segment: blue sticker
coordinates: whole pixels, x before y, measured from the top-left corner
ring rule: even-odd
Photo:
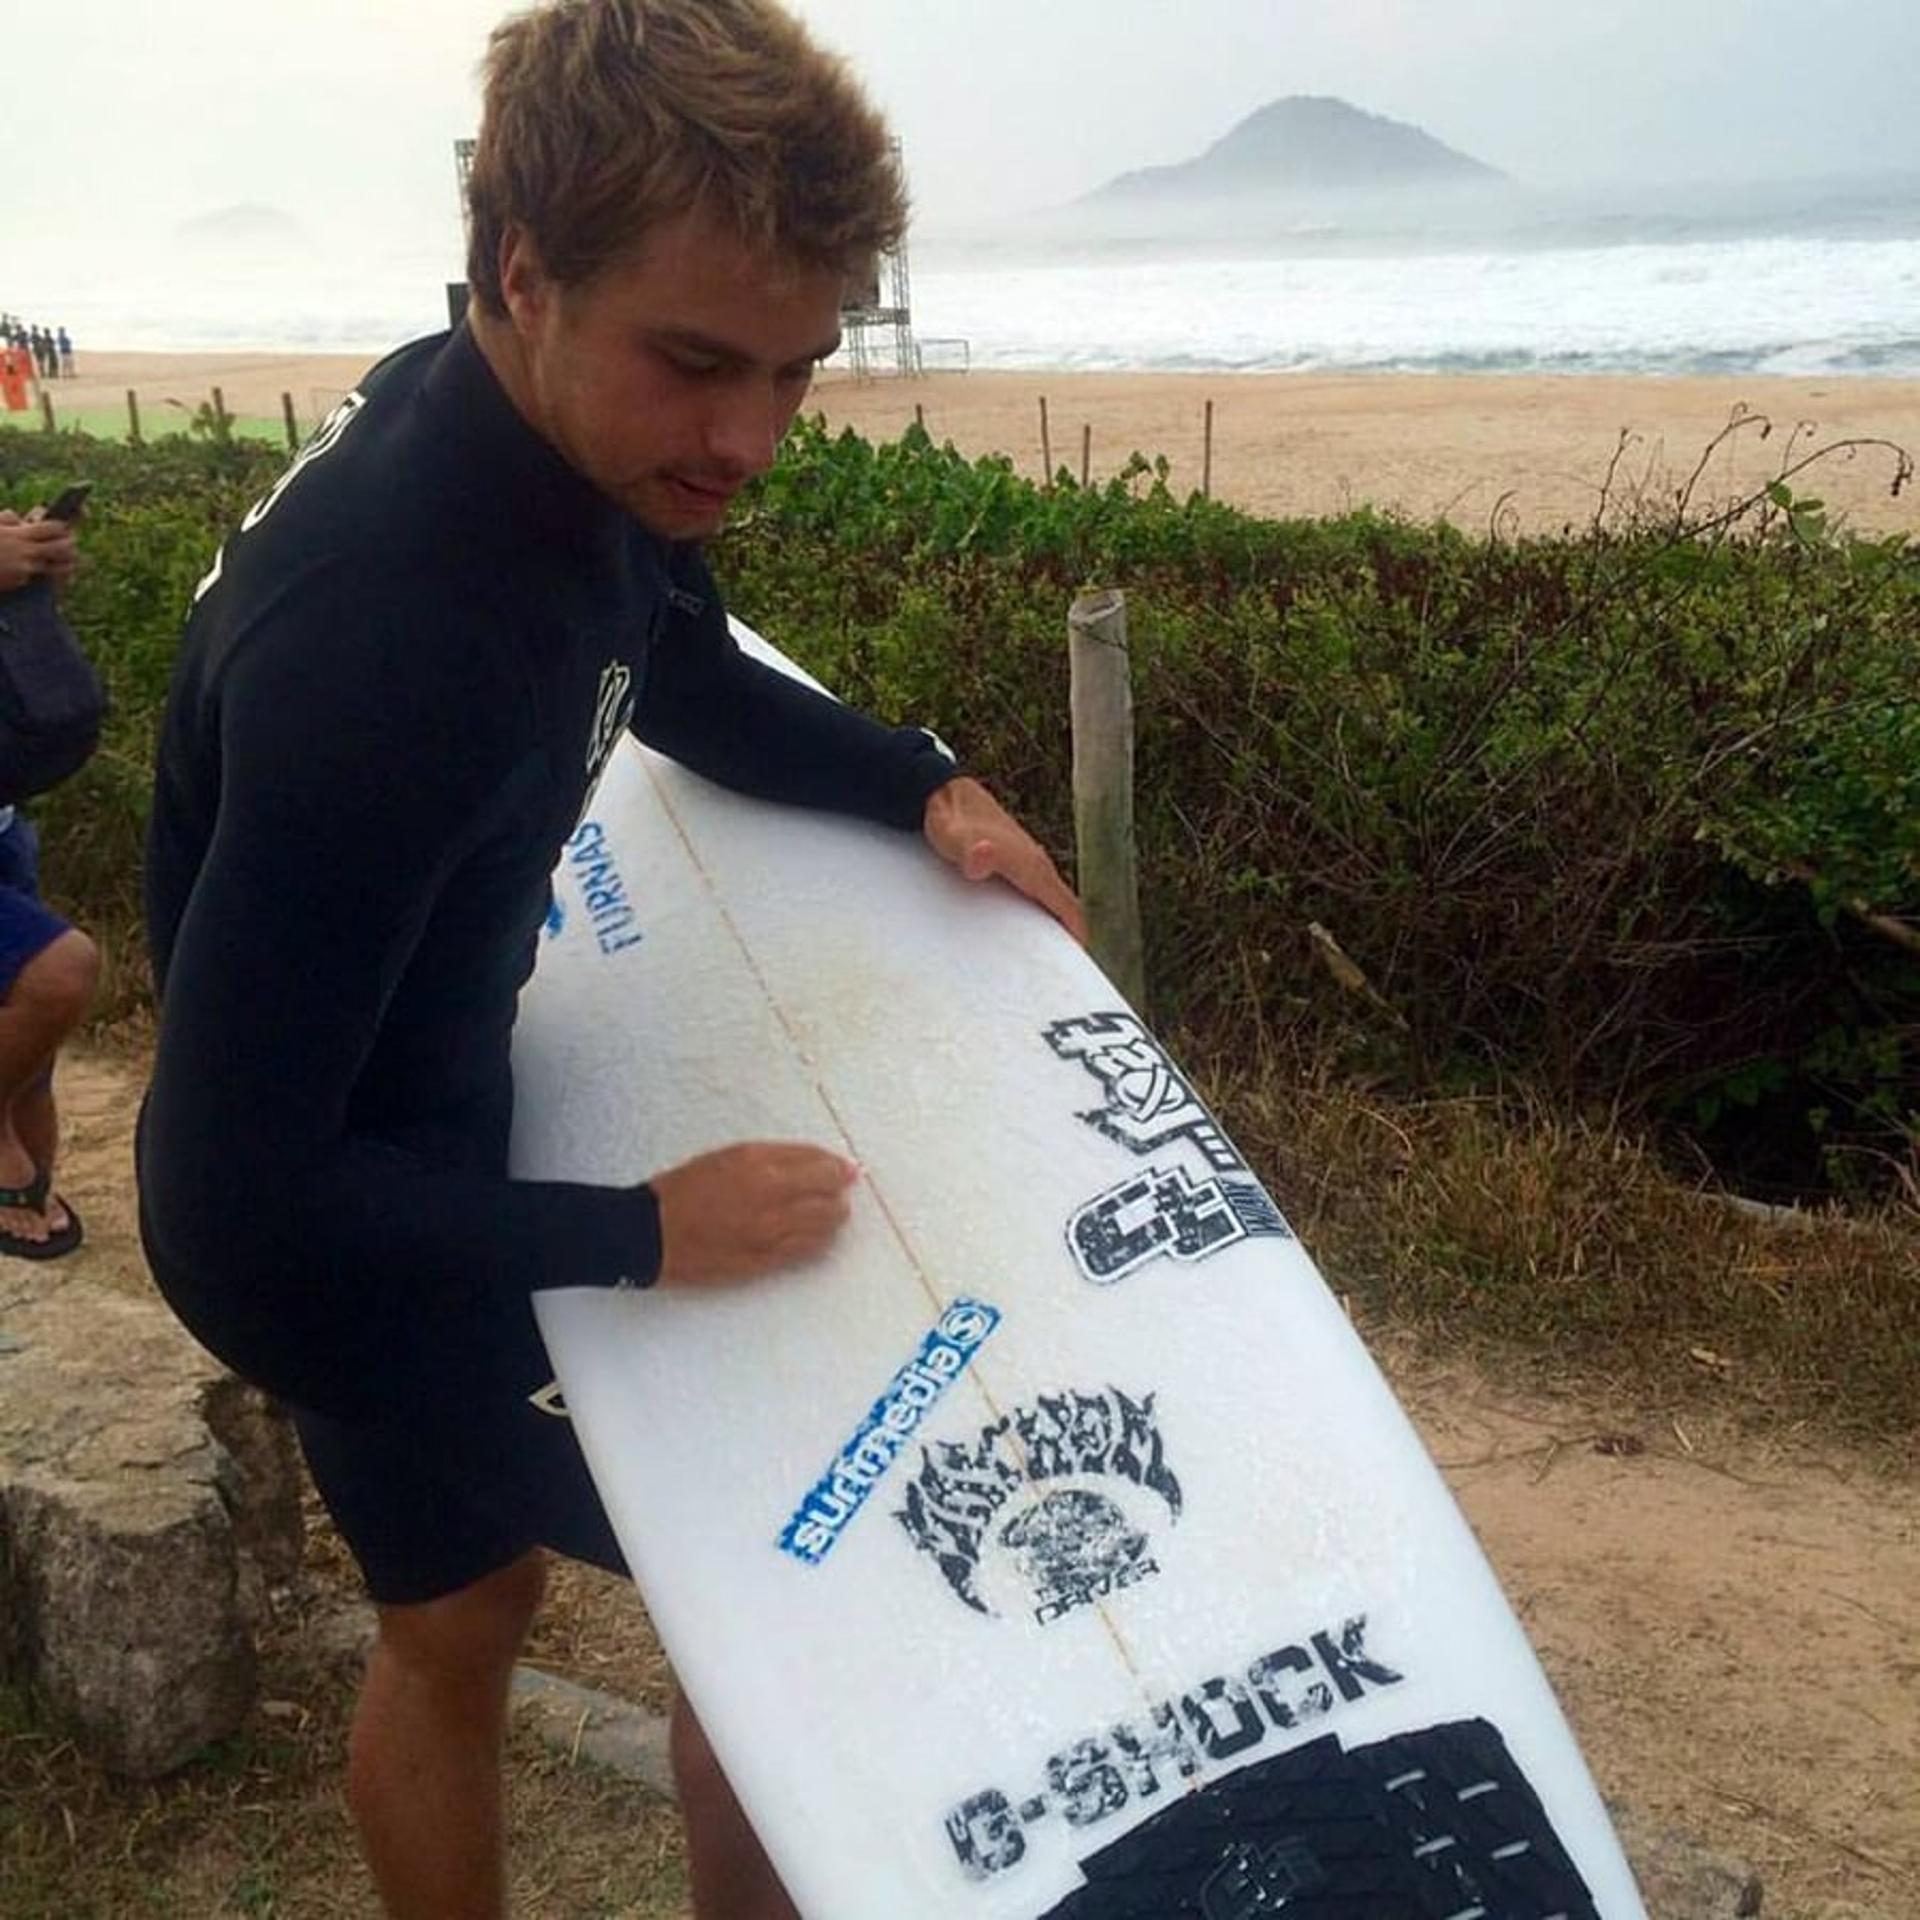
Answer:
[[[584,820],[567,842],[567,861],[580,888],[584,906],[601,951],[609,955],[639,944],[644,939],[604,826],[595,819]]]
[[[807,1494],[779,1537],[779,1548],[807,1565],[821,1564],[901,1452],[910,1445],[923,1420],[1001,1321],[999,1309],[965,1298],[952,1303],[925,1338],[917,1355],[897,1374],[814,1488]]]

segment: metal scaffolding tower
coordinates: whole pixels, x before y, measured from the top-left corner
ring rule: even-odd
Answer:
[[[869,285],[851,292],[842,309],[842,352],[855,379],[868,379],[885,370],[890,358],[893,372],[910,377],[921,372],[919,351],[912,328],[910,275],[906,240],[904,234],[896,248],[878,259]],[[896,168],[902,161],[902,144],[896,139],[891,144]]]
[[[850,299],[841,312],[843,349],[848,366],[856,379],[869,379],[886,370],[889,358],[896,374],[910,377],[920,372],[920,357],[912,326],[909,263],[904,237],[897,249],[880,258],[872,282]]]

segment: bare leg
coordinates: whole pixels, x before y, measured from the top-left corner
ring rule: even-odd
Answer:
[[[686,1828],[695,1920],[801,1920],[743,1812],[685,1698],[676,1700],[671,1725],[671,1756]]]
[[[0,1187],[24,1188],[40,1167],[50,1172],[57,1141],[57,1124],[51,1089],[43,1078],[57,1051],[86,1012],[98,976],[98,953],[90,938],[77,930],[68,930],[27,963],[0,1005]],[[0,1209],[0,1228],[22,1238],[42,1240],[65,1225],[65,1211],[50,1198],[46,1214],[18,1208]]]
[[[534,1553],[452,1595],[421,1605],[379,1608],[379,1636],[362,1686],[350,1741],[348,1795],[368,1863],[390,1920],[505,1920],[505,1888],[502,1753],[510,1675],[545,1586],[544,1558]]]

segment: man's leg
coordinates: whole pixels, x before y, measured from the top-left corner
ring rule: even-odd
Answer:
[[[676,1698],[671,1725],[671,1757],[685,1823],[695,1920],[801,1920],[740,1807],[688,1703]]]
[[[413,1605],[378,1607],[379,1632],[361,1690],[350,1741],[347,1795],[381,1899],[392,1920],[504,1920],[505,1896],[502,1750],[511,1673],[544,1589],[544,1558],[536,1551],[444,1598]]]
[[[76,929],[65,929],[25,963],[0,1004],[0,1187],[24,1189],[40,1170],[50,1174],[57,1145],[57,1121],[48,1073],[55,1055],[87,1010],[97,981],[99,960],[93,941]],[[44,1214],[21,1208],[0,1209],[0,1230],[24,1239],[41,1241],[66,1226],[65,1210],[50,1196]]]

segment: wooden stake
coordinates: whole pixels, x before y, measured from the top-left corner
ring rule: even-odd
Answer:
[[[1210,498],[1213,445],[1214,402],[1209,398],[1205,404],[1205,422],[1204,427],[1202,493],[1203,498]]]
[[[212,410],[216,423],[224,424],[228,417],[221,388],[217,386],[211,389]]]
[[[291,392],[283,391],[281,396],[285,431],[289,451],[297,451],[299,446],[299,430]]]
[[[138,400],[135,390],[129,389],[125,391],[129,420],[129,443],[136,447],[142,445],[142,438]]]
[[[52,399],[45,386],[41,385],[39,393],[44,430],[49,433],[56,431],[56,423]]]
[[[1044,487],[1051,491],[1053,483],[1053,472],[1048,418],[1048,405],[1046,397],[1042,394],[1039,398],[1039,407]]]
[[[1083,423],[1081,468],[1080,480],[1083,490],[1090,486],[1091,427],[1090,423]]]
[[[1134,829],[1133,786],[1134,745],[1125,595],[1118,591],[1094,589],[1075,597],[1069,615],[1072,770],[1079,889],[1088,917],[1091,955],[1130,1004],[1144,1012],[1145,986]]]
[[[925,426],[924,405],[916,402],[914,410],[916,427],[924,434]]]

